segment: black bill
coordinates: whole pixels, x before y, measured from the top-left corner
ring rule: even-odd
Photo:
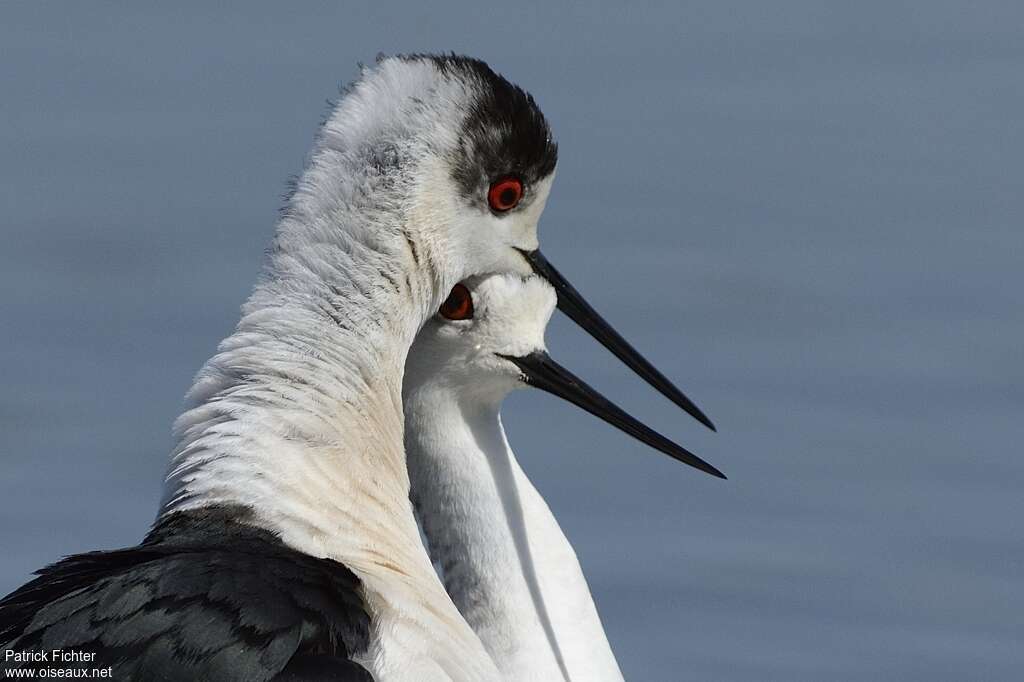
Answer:
[[[519,367],[526,383],[564,399],[585,410],[644,443],[682,462],[714,476],[725,479],[725,475],[716,468],[682,447],[674,443],[638,421],[608,400],[594,389],[556,362],[546,352],[534,352],[527,356],[519,357],[500,355]]]
[[[535,272],[549,282],[557,292],[557,307],[609,350],[649,384],[711,430],[716,430],[710,419],[666,377],[641,355],[596,312],[581,295],[538,250],[528,252],[521,251]]]

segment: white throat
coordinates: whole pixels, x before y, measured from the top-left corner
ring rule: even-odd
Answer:
[[[409,231],[410,222],[422,226],[427,218],[415,215],[393,188],[424,182],[422,176],[445,171],[424,161],[416,143],[403,137],[401,111],[390,120],[371,105],[384,87],[398,91],[391,99],[407,98],[430,74],[384,74],[370,86],[359,84],[332,115],[278,227],[263,277],[244,307],[241,322],[199,374],[188,397],[194,405],[176,423],[177,440],[160,513],[214,505],[244,505],[253,509],[255,521],[301,552],[345,563],[360,579],[372,621],[371,646],[362,664],[380,681],[497,679],[494,665],[441,586],[420,541],[409,498],[409,482],[404,453],[401,390],[406,354],[421,323],[454,283],[434,266],[445,244]],[[439,119],[459,120],[452,112],[437,111]],[[390,136],[372,145],[364,142],[371,135]]]
[[[406,386],[406,444],[413,498],[434,561],[440,564],[446,588],[464,616],[483,641],[506,680],[622,681],[622,675],[609,645],[577,557],[546,503],[525,475],[508,444],[499,416],[500,403],[460,399],[459,388],[426,378],[422,384]]]

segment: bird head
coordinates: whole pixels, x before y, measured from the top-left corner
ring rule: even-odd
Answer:
[[[585,410],[648,445],[680,461],[717,477],[725,478],[716,468],[632,417],[553,359],[546,348],[544,333],[555,307],[557,298],[554,288],[540,276],[495,275],[471,279],[456,285],[435,316],[428,320],[412,347],[406,365],[405,392],[409,394],[428,389],[443,388],[439,393],[430,392],[431,400],[452,399],[475,413],[480,407],[498,407],[506,395],[516,388],[535,387],[557,396]]]

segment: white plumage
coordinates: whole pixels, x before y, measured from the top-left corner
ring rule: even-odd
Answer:
[[[550,187],[550,176],[533,187],[533,201],[519,213],[499,217],[461,200],[450,166],[463,116],[481,86],[463,72],[443,72],[432,59],[388,59],[364,74],[326,121],[279,227],[262,277],[245,307],[237,328],[199,374],[188,397],[195,405],[176,422],[178,440],[161,513],[198,507],[240,504],[254,508],[258,522],[296,550],[345,563],[362,580],[374,623],[370,652],[360,662],[379,680],[484,680],[497,678],[492,661],[446,595],[422,547],[408,497],[409,484],[404,455],[401,386],[406,355],[416,333],[456,282],[474,274],[505,270],[528,272],[529,266],[515,249],[535,250],[537,223]]]
[[[456,605],[483,641],[506,680],[536,682],[563,679],[594,682],[622,681],[622,675],[609,645],[575,553],[544,500],[522,470],[506,438],[499,413],[506,394],[523,385],[519,368],[500,355],[525,356],[545,350],[544,330],[556,304],[553,288],[538,277],[494,276],[470,284],[475,311],[473,320],[451,321],[438,315],[427,323],[410,351],[405,382],[406,442],[413,497],[433,558],[444,570],[444,582]]]

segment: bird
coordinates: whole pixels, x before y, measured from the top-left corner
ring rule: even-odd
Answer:
[[[156,519],[139,545],[74,555],[39,571],[38,576],[0,600],[0,647],[25,656],[58,649],[90,653],[86,667],[110,666],[112,678],[140,680],[272,680],[481,681],[501,679],[494,662],[450,599],[423,548],[409,496],[401,389],[406,357],[416,335],[458,282],[483,274],[537,274],[553,283],[562,309],[657,389],[692,413],[700,412],[600,317],[540,252],[536,229],[555,176],[557,149],[549,124],[533,97],[477,59],[451,54],[378,57],[342,94],[319,129],[303,170],[287,196],[260,274],[236,326],[199,371],[187,395],[188,406],[174,423],[175,442]],[[6,660],[0,666],[46,667],[40,660]]]
[[[563,679],[596,682],[622,681],[623,677],[606,636],[576,554],[545,501],[523,471],[507,440],[500,413],[504,398],[515,389],[532,385],[562,397],[665,453],[720,478],[725,478],[716,468],[627,415],[548,355],[543,336],[557,300],[552,285],[537,276],[494,275],[458,283],[435,316],[424,325],[409,353],[402,391],[406,422],[405,439],[413,502],[433,561],[439,566],[448,593],[484,644],[506,680],[526,682]]]

